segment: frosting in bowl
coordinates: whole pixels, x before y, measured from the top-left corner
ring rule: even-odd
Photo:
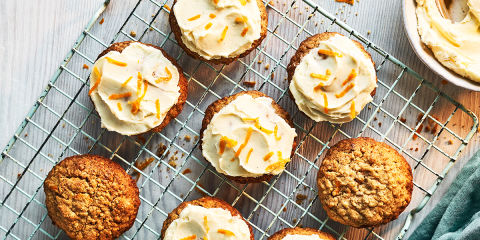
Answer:
[[[272,106],[272,99],[267,97],[253,97],[248,94],[244,94],[238,96],[231,102],[225,106],[212,117],[211,121],[203,133],[202,144],[202,151],[203,155],[216,169],[219,172],[229,176],[252,177],[256,177],[268,174],[280,174],[284,169],[286,163],[290,161],[290,157],[295,137],[296,137],[295,129],[291,127],[282,117],[277,114]]]
[[[480,82],[480,22],[480,0],[467,0],[467,4],[469,9],[464,19],[459,22],[454,22],[449,19],[445,10],[441,11],[436,0],[417,0],[417,6],[416,11],[418,22],[418,31],[421,37],[422,42],[426,44],[432,51],[436,59],[443,65],[460,75],[477,82]]]
[[[164,240],[175,240],[188,239],[192,240],[201,239],[229,240],[233,239],[244,240],[250,240],[250,229],[243,219],[239,216],[234,216],[227,210],[220,208],[206,208],[194,205],[189,205],[181,211],[178,218],[169,225],[165,232]]]
[[[187,48],[208,60],[212,59],[229,58],[238,56],[251,48],[253,43],[261,37],[261,26],[262,22],[260,10],[257,4],[257,0],[197,0],[193,1],[189,0],[177,0],[173,8],[174,14],[181,32],[181,39]]]
[[[318,47],[310,50],[301,60],[296,68],[289,86],[291,92],[299,109],[316,122],[327,121],[334,123],[344,123],[353,120],[366,105],[373,100],[371,94],[377,86],[375,69],[370,57],[365,54],[360,47],[351,40],[341,34],[337,34],[321,42]]]
[[[180,95],[178,83],[180,74],[177,69],[163,54],[161,50],[139,43],[130,43],[121,53],[117,51],[110,51],[95,62],[90,78],[90,89],[89,94],[101,119],[101,126],[109,130],[125,135],[134,135],[146,132],[161,124],[171,107],[176,104]]]

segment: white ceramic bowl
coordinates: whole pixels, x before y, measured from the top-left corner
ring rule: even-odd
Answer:
[[[463,77],[450,70],[437,61],[432,52],[421,40],[417,30],[417,19],[415,11],[416,7],[416,3],[415,0],[403,0],[403,17],[405,30],[409,39],[409,41],[414,50],[416,54],[422,61],[426,65],[433,71],[440,76],[452,83],[458,86],[468,89],[476,91],[480,91],[480,84]]]

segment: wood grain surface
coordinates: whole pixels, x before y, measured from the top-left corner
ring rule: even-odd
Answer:
[[[0,2],[0,72],[4,74],[0,80],[0,125],[2,129],[0,137],[0,147],[3,148],[40,94],[63,59],[93,14],[103,2],[96,0],[75,0],[69,1],[47,0],[7,0]],[[374,0],[357,2],[352,6],[330,0],[314,0],[327,10],[346,22],[365,36],[419,73],[476,114],[480,113],[480,93],[474,92],[443,83],[441,78],[430,71],[418,60],[409,44],[404,31],[401,10],[401,1],[386,1]],[[479,137],[475,135],[428,204],[415,218],[413,226],[417,224],[441,198],[460,169],[479,147]],[[137,1],[133,0],[112,1],[102,17],[106,20],[101,29],[108,36],[118,30],[118,24],[124,21]],[[464,115],[455,118],[449,128],[463,136],[468,132],[471,121]],[[297,30],[295,26],[283,24],[276,31],[292,40]],[[431,114],[441,119],[449,116],[451,109],[443,109],[441,105],[432,110]],[[345,237],[349,239],[357,239],[365,237],[365,231],[348,231]],[[320,22],[317,26],[310,26],[314,31],[323,32],[327,27]],[[282,101],[283,106],[288,110],[295,108],[292,102]],[[391,98],[389,105],[403,105],[402,100]],[[274,4],[280,8],[283,2],[291,2],[286,0],[273,0]],[[444,137],[438,141],[440,145],[448,144],[449,137]],[[407,121],[414,122],[417,116],[410,112]],[[393,238],[388,229],[381,229],[388,239]],[[296,184],[295,180],[285,179],[282,184]],[[308,153],[310,144],[305,144],[301,153]],[[269,20],[272,24],[281,17],[274,16]],[[422,98],[429,99],[433,97],[429,91]],[[275,49],[273,44],[265,49]],[[253,216],[254,221],[263,219]],[[256,200],[260,197],[252,195]],[[309,222],[302,222],[304,226]],[[252,190],[250,185],[247,190]],[[164,23],[158,23],[160,27]],[[302,40],[303,35],[298,37]]]

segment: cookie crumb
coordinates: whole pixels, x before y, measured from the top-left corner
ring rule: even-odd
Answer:
[[[254,81],[244,81],[243,84],[248,87],[254,87],[256,84],[256,82]]]
[[[307,196],[303,194],[297,194],[296,197],[296,203],[300,205],[300,203],[301,205],[306,198],[307,200]]]
[[[453,143],[454,142],[450,139],[450,141],[449,139],[447,143],[449,144],[447,145],[452,145]]]
[[[136,32],[135,31],[131,31],[130,34],[131,37],[136,37]]]
[[[400,117],[400,121],[403,123],[406,123],[406,119],[402,117],[401,119]]]
[[[273,1],[272,0],[268,2],[268,5],[273,7],[274,5]]]
[[[287,211],[287,207],[284,207],[282,211],[285,212]]]
[[[367,35],[370,35],[371,34],[371,30],[368,30],[367,33]]]
[[[101,26],[104,22],[104,18],[102,18],[99,23]]]
[[[82,68],[88,70],[89,68],[89,66],[85,64],[84,63]]]
[[[171,11],[171,8],[166,4],[163,6],[166,10]]]
[[[144,136],[143,135],[139,135],[138,134],[137,139],[142,145],[146,143],[146,140]]]
[[[266,64],[264,68],[266,69],[264,70],[268,70],[270,68],[270,64]]]
[[[28,133],[26,133],[25,132],[24,137],[28,137]]]
[[[194,139],[196,142],[198,140],[198,136],[195,136]]]
[[[258,59],[257,64],[260,64],[264,62],[262,60],[259,60]]]
[[[17,179],[20,179],[22,175],[22,173],[17,173]]]
[[[162,143],[161,142],[158,146],[156,154],[159,157],[161,157],[165,152],[167,148],[168,147],[164,144]]]
[[[191,173],[192,172],[190,168],[185,169],[182,173],[183,174],[185,175]]]
[[[184,139],[186,142],[190,142],[191,140],[191,136],[187,135],[186,136],[185,134]]]
[[[442,80],[441,83],[443,85],[445,85],[449,82],[446,80]]]

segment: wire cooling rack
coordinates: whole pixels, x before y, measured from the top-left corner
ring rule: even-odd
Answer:
[[[424,207],[476,130],[478,121],[475,115],[406,66],[310,0],[296,1],[277,1],[272,5],[266,2],[269,16],[269,33],[260,47],[248,56],[228,66],[212,65],[190,58],[177,45],[167,23],[171,0],[140,0],[114,35],[106,34],[99,22],[109,0],[98,10],[83,32],[2,153],[0,165],[0,237],[4,239],[55,239],[67,236],[51,223],[44,204],[43,182],[49,170],[60,160],[74,154],[92,153],[108,157],[119,163],[137,179],[140,190],[141,206],[133,227],[121,237],[128,239],[158,239],[165,216],[180,203],[206,195],[222,198],[237,208],[253,227],[256,239],[265,239],[281,228],[299,226],[318,228],[331,233],[339,239],[384,239],[403,238],[409,227],[415,213]],[[84,69],[83,65],[91,66],[99,53],[111,43],[125,40],[137,40],[161,46],[180,63],[189,81],[189,96],[183,112],[160,133],[150,133],[135,137],[126,137],[100,129],[100,120],[87,96],[89,70]],[[268,182],[244,185],[231,182],[216,172],[202,157],[198,147],[199,129],[206,107],[216,99],[244,90],[258,89],[271,96],[291,113],[297,130],[299,143],[294,156],[284,173]],[[317,199],[316,173],[326,149],[339,140],[359,136],[369,136],[388,143],[406,157],[414,171],[414,188],[413,199],[406,211],[393,223],[370,229],[353,229],[329,220]],[[316,32],[336,31],[362,43],[371,54],[377,66],[378,88],[374,99],[353,122],[341,125],[313,122],[298,111],[288,93],[286,77],[286,65],[302,40]],[[452,131],[449,127],[463,124],[463,134]],[[255,87],[244,86],[243,81],[256,81]]]

